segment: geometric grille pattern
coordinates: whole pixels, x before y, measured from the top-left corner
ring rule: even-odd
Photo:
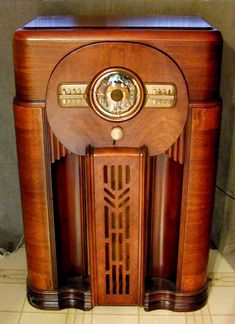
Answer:
[[[130,292],[130,235],[130,189],[129,185],[130,181],[130,166],[114,165],[109,166],[105,165],[103,169],[104,197],[104,209],[103,214],[104,218],[105,254],[105,276],[104,281],[106,284],[105,290],[107,295],[128,295]]]
[[[91,185],[91,207],[88,219],[90,223],[88,230],[90,237],[90,273],[93,286],[94,302],[98,305],[136,305],[143,302],[144,274],[144,256],[145,242],[144,238],[145,232],[145,200],[147,153],[145,147],[137,149],[133,148],[97,148],[90,151],[88,168],[90,177],[89,182]]]

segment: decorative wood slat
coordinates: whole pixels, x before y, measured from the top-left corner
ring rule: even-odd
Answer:
[[[51,149],[51,163],[53,163],[57,160],[59,160],[62,158],[60,157],[64,157],[69,154],[70,154],[70,151],[65,147],[61,144],[52,131],[50,127],[49,130],[50,145]]]
[[[180,164],[184,164],[184,158],[185,134],[185,130],[183,130],[183,131],[179,137],[176,141],[165,153],[168,157],[173,159],[175,162],[179,162]]]

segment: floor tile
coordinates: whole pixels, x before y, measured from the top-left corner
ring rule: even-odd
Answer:
[[[75,314],[68,314],[67,317],[66,324],[83,324],[83,321],[84,315],[80,314],[73,313]]]
[[[235,323],[235,316],[212,316],[213,324],[231,324]]]
[[[211,316],[203,316],[203,324],[213,324],[213,321]]]
[[[92,324],[138,324],[138,316],[130,315],[108,315],[93,315],[92,320]]]
[[[100,315],[98,314],[107,315],[117,315],[121,314],[134,315],[138,315],[138,307],[120,306],[114,306],[116,307],[108,306],[98,306],[93,309],[93,314],[95,314]]]
[[[211,317],[207,315],[205,316],[186,314],[185,318],[186,320],[186,324],[213,324],[212,321]]]
[[[46,314],[32,313],[23,313],[20,320],[19,324],[53,324],[51,323],[60,324],[65,324],[66,322],[66,314],[52,314],[44,313]]]
[[[19,320],[20,316],[21,313],[17,312],[19,313],[13,312],[0,312],[0,323],[3,324],[17,324]]]
[[[23,308],[23,312],[32,313],[46,313],[50,314],[51,313],[56,313],[60,314],[63,313],[67,314],[68,310],[69,309],[55,310],[42,310],[34,307],[30,305],[27,299],[26,298],[25,303]]]
[[[0,311],[21,311],[23,306],[26,294],[26,288],[24,284],[13,284],[15,285],[7,284],[0,284]]]
[[[193,312],[189,312],[185,314],[190,314],[194,316],[201,316],[210,315],[210,311],[209,310],[208,305],[205,305],[204,307],[199,310]]]
[[[213,279],[209,293],[209,300],[208,305],[195,312],[181,313],[164,310],[157,310],[150,312],[145,312],[143,308],[124,306],[98,306],[88,312],[75,309],[66,309],[59,311],[45,311],[37,309],[31,306],[26,299],[26,290],[25,283],[27,274],[26,270],[25,251],[21,247],[16,253],[0,259],[0,324],[52,324],[50,323],[63,324],[154,324],[231,324],[235,323],[235,272],[229,264],[221,255],[217,250],[211,250],[209,264],[210,277]],[[23,314],[20,313],[23,308]]]
[[[139,313],[142,316],[151,316],[155,315],[160,316],[184,316],[184,312],[174,312],[169,310],[165,310],[159,309],[148,312],[147,312],[142,308],[140,308]]]
[[[68,310],[68,314],[70,315],[74,315],[72,314],[77,315],[75,314],[80,315],[82,315],[86,313],[87,314],[92,314],[92,310],[88,311],[85,312],[85,311],[78,309],[73,308],[69,308]]]
[[[209,293],[209,307],[212,315],[235,315],[235,287],[212,287]]]
[[[26,270],[27,268],[26,261],[25,248],[20,248],[15,252],[9,255],[0,258],[0,269],[11,269],[11,270],[15,269]]]
[[[209,260],[208,265],[208,272],[234,272],[233,268],[231,266],[226,260],[218,251],[219,250],[210,250]]]
[[[26,284],[27,272],[26,270],[10,269],[0,269],[0,283],[19,284]]]
[[[92,320],[92,315],[90,314],[85,313],[84,315],[83,322],[82,324],[92,324],[93,323]],[[74,324],[78,324],[76,322],[76,320]],[[77,321],[77,316],[76,319]]]
[[[235,272],[231,273],[213,273],[208,276],[212,279],[212,282],[210,282],[210,286],[217,287],[235,287]]]
[[[177,324],[186,324],[185,317],[186,316],[140,316],[140,324]]]

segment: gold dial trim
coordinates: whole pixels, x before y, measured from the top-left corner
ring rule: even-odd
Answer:
[[[59,105],[63,108],[84,108],[89,107],[88,103],[86,99],[87,84],[67,83],[62,83],[58,85],[57,92],[57,98]]]
[[[144,95],[145,93],[143,84],[138,76],[130,70],[122,68],[112,68],[103,71],[97,75],[90,85],[89,93],[88,95],[91,106],[96,113],[103,118],[110,121],[125,121],[135,116],[139,112],[143,105],[145,100]],[[106,78],[110,76],[115,73],[118,74],[122,74],[128,76],[135,88],[136,92],[135,102],[131,107],[124,111],[120,111],[115,114],[108,111],[100,104],[98,97],[98,88],[102,85],[102,81]],[[117,86],[113,89],[111,85],[106,88],[106,97],[107,101],[111,102],[118,101],[118,98],[124,99],[128,100],[128,91],[126,88]],[[121,93],[117,91],[122,91],[122,96]],[[116,93],[113,92],[116,91]]]
[[[146,92],[146,98],[145,107],[156,108],[172,108],[176,105],[177,97],[177,90],[175,85],[170,83],[158,83],[154,84],[145,84]]]

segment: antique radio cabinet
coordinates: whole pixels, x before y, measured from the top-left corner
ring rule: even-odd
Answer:
[[[72,307],[88,310],[97,305],[141,305],[146,311],[160,308],[178,311],[190,311],[198,309],[207,302],[207,268],[216,166],[216,159],[221,108],[219,85],[222,40],[219,32],[199,17],[78,17],[66,16],[62,17],[39,17],[16,32],[14,38],[14,60],[16,87],[14,110],[28,273],[27,290],[28,299],[31,304],[42,309],[58,309]]]

